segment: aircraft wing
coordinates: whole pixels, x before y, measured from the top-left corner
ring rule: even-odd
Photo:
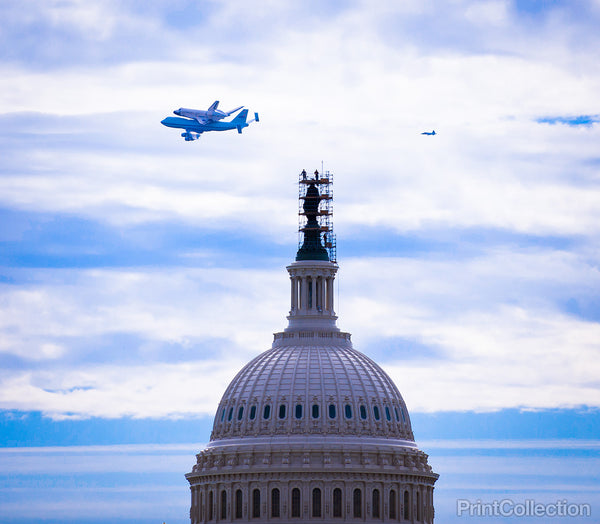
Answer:
[[[225,113],[225,116],[229,116],[234,113],[243,108],[245,106],[240,106],[232,110]]]

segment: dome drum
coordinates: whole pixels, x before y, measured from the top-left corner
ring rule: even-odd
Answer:
[[[234,473],[205,477],[201,483],[192,486],[191,523],[268,521],[286,523],[311,521],[324,523],[367,522],[432,523],[434,515],[432,479],[410,475],[397,475],[382,473],[374,473],[367,476],[349,472],[314,474],[309,471],[288,473],[275,471],[258,475],[246,472],[238,474]]]

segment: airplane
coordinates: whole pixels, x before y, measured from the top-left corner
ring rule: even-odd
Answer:
[[[420,134],[425,135],[432,136],[436,135],[436,134],[435,130],[432,130],[432,132],[423,132]]]
[[[244,107],[245,106],[240,106],[237,108],[227,112],[222,111],[217,109],[219,102],[217,99],[207,110],[201,110],[184,108],[180,108],[174,111],[174,114],[183,117],[195,119],[201,124],[205,124],[214,121],[218,121],[231,115]]]
[[[249,124],[255,121],[259,123],[259,117],[258,113],[254,112],[254,119],[247,122],[248,109],[244,109],[234,118],[230,121],[226,122],[215,121],[211,121],[207,123],[201,123],[194,119],[172,117],[168,117],[161,121],[163,125],[174,128],[185,129],[185,132],[180,135],[187,141],[193,141],[199,139],[202,133],[210,131],[223,131],[235,129],[241,134],[243,128],[248,127]]]

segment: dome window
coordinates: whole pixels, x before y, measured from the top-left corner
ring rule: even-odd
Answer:
[[[213,493],[211,490],[208,494],[208,520],[213,520],[214,516],[214,508]]]
[[[234,408],[232,407],[231,407],[228,414],[228,421],[231,421],[233,417],[233,412]]]
[[[301,419],[303,415],[303,408],[302,404],[297,404],[295,407],[295,418],[297,419]]]
[[[239,420],[241,420],[243,416],[243,412],[244,410],[243,406],[240,406],[238,411],[237,418]]]
[[[373,409],[374,417],[376,421],[380,420],[380,412],[378,406],[374,406]]]
[[[380,493],[378,489],[374,489],[372,492],[372,516],[375,518],[380,518],[380,503],[381,499],[380,497]]]
[[[256,407],[254,404],[252,407],[251,405],[249,416],[250,420],[254,420],[256,417]]]
[[[223,491],[222,489],[221,494],[220,516],[221,520],[223,520],[227,519],[227,493],[224,489]]]
[[[396,500],[396,491],[392,489],[389,493],[389,518],[394,521],[397,517]]]
[[[335,488],[333,491],[333,518],[342,518],[342,490],[339,488]]]
[[[312,492],[312,518],[319,518],[322,516],[321,501],[321,488],[314,488]]]
[[[273,488],[271,492],[271,517],[276,518],[280,518],[280,492],[278,488]]]
[[[301,509],[301,496],[300,489],[294,488],[291,493],[291,517],[299,518],[301,515],[300,507]]]
[[[271,406],[268,404],[264,406],[263,415],[263,419],[267,420],[268,419],[270,418],[271,410]]]
[[[357,488],[353,492],[353,518],[362,518],[362,494],[361,490]]]
[[[261,500],[260,491],[259,489],[255,489],[254,488],[252,498],[253,496],[252,503],[252,518],[260,518],[260,512]]]
[[[404,520],[410,520],[411,518],[410,497],[409,491],[405,489],[404,494],[403,516]]]
[[[281,404],[279,407],[278,418],[280,419],[284,419],[286,416],[286,406],[285,404]]]
[[[402,419],[404,423],[406,423],[405,412],[404,414],[404,409],[401,408]]]
[[[314,419],[318,419],[319,417],[319,405],[317,404],[313,404],[312,407],[312,418]]]
[[[241,519],[243,515],[243,496],[242,492],[239,488],[235,493],[235,518],[237,519]]]
[[[360,405],[360,418],[364,420],[367,418],[367,413],[366,408],[364,405]]]
[[[224,408],[222,409],[221,418],[221,422],[223,422],[225,417],[226,409]]]
[[[352,417],[352,408],[350,404],[346,404],[345,407],[344,411],[345,413],[345,418],[347,419],[351,419]]]
[[[385,415],[387,420],[390,421],[391,421],[391,416],[390,412],[389,407],[386,406],[385,409]]]
[[[396,421],[398,421],[399,423],[400,419],[398,409],[397,407],[394,407]]]
[[[336,407],[334,404],[330,404],[328,408],[329,418],[331,419],[335,419],[336,417]]]

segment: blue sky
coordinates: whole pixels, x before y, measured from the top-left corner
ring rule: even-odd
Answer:
[[[355,346],[377,360],[395,380],[411,411],[415,433],[440,473],[438,516],[451,523],[453,499],[485,496],[474,488],[483,474],[489,501],[507,491],[502,464],[513,464],[520,478],[515,497],[530,493],[549,501],[581,494],[600,511],[598,448],[600,396],[600,160],[599,1],[480,1],[325,2],[181,1],[168,2],[58,1],[4,2],[0,7],[0,443],[8,460],[0,460],[2,522],[29,523],[39,518],[43,505],[23,508],[18,499],[45,485],[63,502],[45,513],[49,522],[94,520],[73,487],[80,485],[130,523],[143,505],[151,518],[164,499],[132,498],[149,480],[118,469],[123,456],[178,453],[177,467],[154,471],[165,485],[165,521],[186,522],[187,490],[182,474],[191,467],[195,449],[208,440],[213,412],[229,380],[253,356],[270,347],[272,333],[285,327],[289,287],[285,266],[296,256],[297,173],[325,166],[335,174],[334,223],[338,240],[338,326],[352,333]],[[243,104],[262,118],[243,133],[211,133],[190,144],[159,122],[179,106],[205,108],[218,98],[224,110]],[[96,446],[106,446],[101,483],[69,468],[69,457],[100,454]],[[67,466],[55,475],[31,473],[27,462],[33,455],[40,464],[62,457]],[[457,463],[457,443],[472,442],[472,448],[459,457],[471,465]],[[480,462],[481,441],[492,441]],[[543,471],[529,476],[518,464]],[[435,138],[419,134],[436,129]]]

